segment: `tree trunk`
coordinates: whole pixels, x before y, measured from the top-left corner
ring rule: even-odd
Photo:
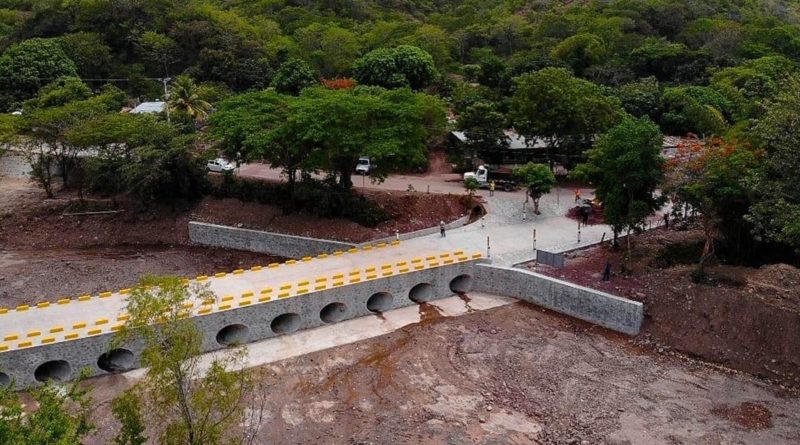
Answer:
[[[710,222],[704,221],[703,228],[705,239],[704,245],[699,264],[698,269],[702,274],[705,268],[714,255],[714,231],[713,226]]]
[[[350,168],[341,168],[340,171],[339,185],[343,188],[349,190],[352,188],[353,184],[352,182]]]
[[[631,267],[631,255],[632,251],[631,242],[631,231],[630,226],[627,231],[627,235],[626,240],[627,244],[626,265],[626,270],[629,275],[632,272]]]

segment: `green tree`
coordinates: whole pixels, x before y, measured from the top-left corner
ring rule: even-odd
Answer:
[[[540,214],[539,209],[539,202],[541,197],[545,194],[549,193],[556,184],[555,176],[550,168],[546,165],[529,162],[528,164],[518,167],[513,170],[513,174],[516,179],[527,188],[527,193],[533,201],[535,214]]]
[[[612,128],[597,141],[596,147],[587,152],[587,161],[577,166],[570,175],[575,178],[591,182],[595,187],[595,195],[603,204],[603,210],[606,221],[613,229],[615,246],[618,234],[623,231],[630,231],[643,225],[646,218],[663,204],[664,199],[656,196],[655,192],[663,177],[663,166],[664,160],[661,155],[662,141],[663,137],[657,125],[646,118],[625,117],[620,123]],[[630,237],[628,237],[628,260],[630,260]]]
[[[745,145],[728,143],[719,139],[713,139],[705,143],[693,142],[680,147],[677,156],[669,161],[664,191],[673,197],[673,202],[678,206],[686,204],[699,214],[705,241],[697,272],[702,277],[705,267],[715,259],[715,241],[720,232],[725,231],[732,233],[743,228],[744,216],[750,204],[748,192],[743,179],[753,172],[760,161],[758,152]]]
[[[85,171],[85,178],[89,189],[95,192],[111,196],[113,204],[117,205],[117,196],[129,190],[125,172],[139,161],[135,149],[151,144],[159,135],[152,129],[158,125],[154,116],[116,113],[108,113],[90,119],[78,126],[74,126],[64,133],[64,140],[80,150],[93,151],[94,155],[85,160],[83,167]]]
[[[353,66],[355,77],[360,84],[380,86],[387,88],[394,88],[409,87],[416,90],[424,88],[438,76],[432,56],[418,47],[407,45],[401,45],[394,48],[380,48],[372,51],[356,61]]]
[[[66,55],[57,41],[49,39],[33,38],[9,47],[0,57],[0,105],[5,110],[10,110],[20,102],[35,95],[40,88],[60,77],[77,75],[76,67],[73,61]]]
[[[166,35],[151,31],[146,31],[137,39],[137,47],[140,53],[148,60],[158,65],[158,70],[151,71],[160,74],[166,77],[169,76],[170,68],[177,60],[177,45],[175,41]]]
[[[474,195],[480,184],[479,183],[476,178],[472,177],[469,177],[465,182],[465,187],[467,190],[470,196],[474,196]]]
[[[179,204],[192,202],[202,197],[209,187],[205,166],[202,159],[194,156],[189,149],[193,146],[192,139],[186,136],[174,137],[174,128],[163,122],[154,122],[150,128],[154,133],[154,140],[136,150],[137,162],[127,165],[124,172],[126,182],[131,190],[143,204],[160,203],[169,204],[174,210]]]
[[[61,77],[41,88],[38,93],[37,97],[25,102],[25,108],[27,112],[37,108],[44,108],[64,105],[70,102],[87,99],[92,96],[92,91],[80,78],[74,77]]]
[[[289,59],[280,65],[272,80],[271,84],[278,92],[295,95],[299,94],[302,89],[319,84],[318,79],[312,68],[305,62],[299,59]]]
[[[642,117],[647,116],[654,120],[659,116],[662,99],[662,93],[660,85],[655,77],[646,77],[633,82],[622,85],[618,88],[618,95],[622,103],[624,110],[635,117]]]
[[[48,197],[53,197],[52,186],[52,167],[57,166],[63,181],[63,187],[70,186],[69,177],[78,166],[80,149],[64,137],[66,132],[88,120],[111,111],[118,111],[125,94],[113,87],[107,87],[103,93],[84,100],[70,102],[61,106],[37,109],[24,116],[24,125],[20,132],[24,135],[24,153],[34,171],[34,177],[46,191]]]
[[[465,137],[464,148],[474,161],[479,156],[488,162],[497,164],[501,163],[502,150],[509,147],[509,138],[505,133],[505,116],[496,110],[495,106],[487,102],[477,102],[467,107],[460,115],[457,122],[457,128],[464,132]]]
[[[127,298],[127,313],[131,316],[115,342],[137,341],[142,343],[141,364],[148,369],[145,378],[135,386],[132,392],[122,396],[136,398],[117,402],[118,406],[138,399],[150,419],[159,423],[159,444],[212,445],[251,441],[259,422],[248,422],[248,408],[260,408],[246,403],[246,399],[253,397],[258,400],[261,387],[254,372],[244,368],[246,353],[243,348],[215,357],[207,367],[202,366],[200,359],[203,336],[192,317],[186,317],[186,303],[196,307],[215,300],[213,293],[203,286],[190,287],[178,277],[144,277]]]
[[[696,134],[702,137],[717,135],[722,135],[728,127],[728,121],[727,117],[730,104],[725,97],[713,89],[706,87],[693,86],[668,88],[663,93],[663,113],[661,117],[661,126],[668,134],[679,135],[690,133]]]
[[[114,439],[114,445],[143,445],[147,442],[147,438],[144,434],[145,428],[142,412],[141,402],[136,394],[127,389],[124,393],[113,400],[111,409],[114,416],[121,425],[121,429]]]
[[[78,75],[83,78],[99,78],[108,77],[114,67],[113,57],[111,48],[106,44],[100,34],[87,32],[77,32],[79,33],[67,34],[60,37],[61,46],[68,57],[75,62]]]
[[[35,411],[29,412],[11,386],[0,388],[0,410],[3,414],[0,418],[0,443],[7,444],[42,445],[81,445],[83,438],[94,429],[90,419],[91,401],[83,384],[83,374],[78,380],[62,387],[50,382],[41,387],[32,389],[30,393],[36,407]]]
[[[558,44],[551,52],[551,57],[562,60],[571,66],[576,73],[583,73],[586,68],[601,63],[605,58],[607,51],[606,46],[602,39],[596,35],[588,33],[581,33],[567,38]]]
[[[623,112],[618,99],[607,96],[601,88],[590,82],[574,77],[564,68],[546,68],[539,71],[521,76],[516,79],[516,88],[510,103],[510,116],[516,130],[530,141],[545,139],[548,144],[548,161],[553,162],[557,154],[566,158],[568,153],[566,149],[570,145],[579,145],[591,140],[595,135],[603,132],[618,122]]]
[[[796,79],[785,85],[784,92],[765,105],[766,110],[763,116],[756,122],[754,131],[766,151],[766,157],[752,176],[750,184],[755,190],[755,198],[747,218],[755,227],[755,232],[760,239],[781,242],[800,250],[800,190],[797,185],[797,173],[800,169],[800,134],[797,129],[800,118],[800,80]]]
[[[384,90],[380,88],[357,88],[353,90],[331,90],[317,88],[307,90],[300,97],[286,123],[287,131],[305,143],[316,148],[310,160],[315,167],[323,169],[338,177],[340,186],[348,190],[352,185],[351,176],[359,156],[368,156],[379,165],[372,178],[381,179],[389,170],[407,168],[425,162],[428,142],[431,138],[442,133],[444,125],[444,107],[440,101],[423,93],[415,93],[408,89]]]
[[[200,98],[199,90],[193,79],[184,75],[180,75],[174,79],[168,103],[170,110],[187,116],[196,122],[202,122],[206,117],[212,105]]]
[[[327,78],[348,74],[360,51],[360,45],[355,34],[348,30],[335,26],[327,26],[316,22],[308,26],[295,31],[295,39],[298,43],[305,57],[313,63],[317,71]]]
[[[758,117],[763,110],[763,102],[776,96],[780,91],[782,83],[790,77],[798,68],[795,62],[780,56],[773,56],[747,61],[739,66],[722,69],[714,73],[712,77],[711,87],[724,96],[732,105],[734,119],[740,120]]]
[[[267,90],[258,92],[247,93],[232,97],[219,103],[217,111],[210,119],[213,135],[220,140],[224,151],[230,158],[239,154],[247,159],[262,158],[268,161],[273,166],[282,168],[287,180],[289,197],[293,196],[298,172],[307,162],[315,145],[303,140],[294,130],[297,125],[290,121],[297,118],[293,113],[299,99]]]

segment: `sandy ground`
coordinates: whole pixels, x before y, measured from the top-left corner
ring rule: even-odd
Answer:
[[[749,376],[711,367],[678,355],[651,355],[626,339],[592,326],[520,302],[456,317],[442,317],[434,305],[420,306],[422,321],[382,336],[277,362],[265,367],[273,376],[268,392],[267,414],[257,443],[303,444],[310,443],[341,444],[647,444],[792,444],[800,441],[800,400],[793,394],[765,384]],[[123,377],[112,376],[95,379],[100,433],[88,442],[92,445],[108,443],[115,427],[108,419],[108,403]]]

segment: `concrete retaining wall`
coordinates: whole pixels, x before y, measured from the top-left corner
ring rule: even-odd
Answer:
[[[405,233],[400,233],[398,236],[400,240],[406,240],[433,234],[438,234],[440,229],[437,225],[434,227],[426,228],[411,232]],[[446,225],[446,230],[456,229],[465,225],[469,222],[470,217],[469,213]],[[382,238],[383,239],[374,240],[363,244],[372,244],[380,242],[387,242],[397,239],[393,236]]]
[[[330,253],[338,250],[343,251],[354,247],[392,241],[397,237],[392,236],[359,244],[346,243],[342,242],[247,229],[191,221],[189,225],[189,239],[194,244],[215,247],[250,251],[293,258],[301,258],[305,256],[315,256],[320,253]],[[439,232],[439,226],[407,233],[399,234],[399,240],[406,240]],[[466,215],[446,225],[447,230],[461,227],[469,222],[470,215]]]
[[[194,318],[203,335],[203,351],[209,351],[225,348],[217,339],[223,329],[240,343],[256,341],[300,330],[416,304],[412,299],[429,301],[454,295],[453,287],[462,292],[472,287],[475,261],[471,260],[338,287],[293,297],[212,313]],[[46,363],[51,363],[50,376],[60,380],[68,380],[76,377],[82,368],[88,369],[93,376],[109,372],[99,366],[99,358],[109,350],[114,334],[107,333],[99,335],[0,353],[0,384],[5,384],[13,380],[20,389],[38,384],[35,374]],[[120,346],[117,359],[127,370],[138,367],[142,345],[134,342]]]
[[[636,335],[640,330],[643,319],[643,303],[633,301],[535,273],[519,269],[481,264],[475,267],[475,290],[524,300],[567,315],[600,325],[612,330],[630,335]]]
[[[198,245],[250,251],[292,258],[301,258],[305,256],[315,256],[320,253],[330,253],[338,250],[343,251],[356,246],[354,244],[304,237],[281,234],[198,222],[189,222],[189,237],[191,242]]]

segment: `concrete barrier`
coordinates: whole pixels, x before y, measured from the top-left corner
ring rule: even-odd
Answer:
[[[288,333],[451,296],[456,292],[464,292],[472,289],[475,263],[481,259],[462,256],[454,264],[400,273],[369,280],[349,280],[349,284],[292,296],[272,298],[273,288],[261,290],[269,297],[257,303],[244,296],[234,305],[221,302],[214,311],[204,309],[194,320],[203,335],[202,350],[209,351],[260,340]],[[63,337],[70,341],[38,342],[0,352],[0,384],[13,382],[20,389],[36,385],[49,379],[64,381],[75,378],[82,369],[88,369],[91,375],[120,372],[138,367],[143,344],[136,341],[111,347],[116,325],[111,328],[72,332]],[[81,328],[89,328],[85,322]]]
[[[434,234],[438,234],[440,229],[438,225],[436,226],[405,233],[401,233],[396,236],[391,236],[372,241],[363,244],[373,244],[390,241],[396,239],[403,240],[407,240],[423,236]],[[471,215],[467,214],[450,223],[446,224],[446,230],[456,229],[465,225],[469,222],[470,216]]]
[[[345,251],[356,246],[355,244],[290,235],[197,222],[191,221],[189,225],[189,239],[194,244],[215,247],[250,251],[286,257],[299,258],[310,256],[315,256],[321,252],[330,253],[337,251]]]
[[[248,229],[191,221],[189,225],[189,237],[191,243],[204,246],[243,250],[295,258],[312,257],[322,253],[328,254],[337,251],[347,251],[352,248],[358,248],[391,242],[397,239],[406,240],[436,233],[440,230],[438,225],[433,227],[387,237],[358,244],[282,234],[278,233]],[[467,214],[446,225],[447,230],[454,229],[466,225],[469,221],[471,215]]]
[[[487,264],[480,264],[475,267],[474,288],[478,291],[521,299],[570,316],[594,323],[612,330],[630,335],[636,335],[640,330],[643,319],[643,303],[633,301],[521,269],[495,266]]]

